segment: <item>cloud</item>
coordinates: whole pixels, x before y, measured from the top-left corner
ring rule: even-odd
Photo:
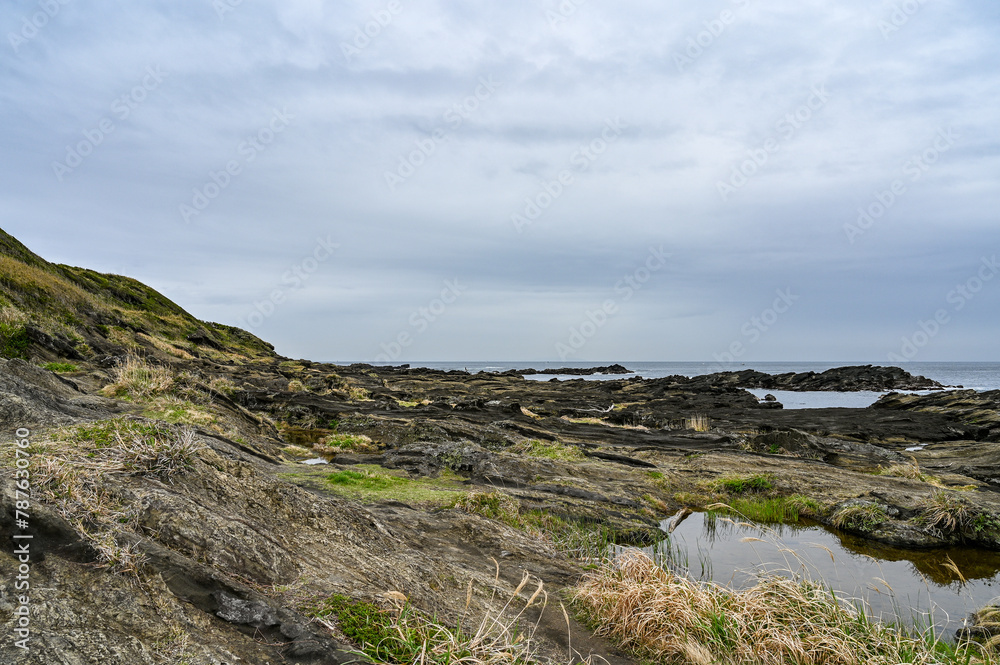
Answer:
[[[556,345],[657,245],[669,249],[672,259],[578,352],[579,359],[710,359],[785,287],[802,293],[801,300],[755,344],[748,358],[882,360],[982,259],[1000,249],[996,221],[1000,158],[993,110],[999,106],[995,7],[988,3],[758,2],[718,0],[704,4],[512,2],[494,7],[433,0],[331,4],[318,1],[228,4],[222,15],[205,3],[88,7],[68,2],[40,28],[26,29],[40,5],[22,1],[0,7],[2,140],[0,203],[6,229],[50,259],[137,276],[204,318],[239,324],[324,237],[341,248],[255,330],[289,353],[317,358],[372,359],[451,278],[469,283],[469,289],[403,351],[398,359],[553,359]],[[1000,282],[985,288],[925,350],[924,359],[996,359],[988,331],[999,323]],[[900,180],[904,190],[858,236],[845,230]],[[60,179],[53,167],[74,151],[89,153]],[[511,219],[534,203],[541,214],[519,232]],[[613,141],[601,141],[604,126],[617,120],[628,127]],[[958,136],[948,150],[929,153],[941,131]],[[267,132],[276,111],[293,117],[282,132]],[[180,206],[193,206],[201,191],[205,207],[186,220]],[[164,72],[162,82],[143,88],[150,67]],[[114,124],[97,143],[102,121]],[[553,193],[562,173],[571,181]]]

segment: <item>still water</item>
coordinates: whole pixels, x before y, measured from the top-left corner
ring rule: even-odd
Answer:
[[[801,576],[824,584],[837,592],[838,597],[867,604],[872,614],[888,622],[900,621],[924,627],[933,621],[942,637],[951,638],[968,614],[989,604],[1000,594],[1000,553],[968,548],[948,548],[922,551],[906,550],[875,544],[862,538],[830,531],[818,526],[757,525],[702,513],[694,513],[681,523],[667,539],[644,550],[655,558],[662,557],[673,567],[683,569],[694,579],[712,581],[735,588],[749,587],[761,575]],[[949,559],[962,574],[964,581],[948,566]]]

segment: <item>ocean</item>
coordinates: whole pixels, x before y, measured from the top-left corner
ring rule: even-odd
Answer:
[[[634,372],[627,375],[598,375],[583,377],[568,375],[538,375],[527,377],[532,380],[548,380],[554,377],[564,380],[583,378],[589,380],[610,380],[639,376],[643,378],[660,378],[673,375],[694,376],[723,371],[737,371],[751,369],[772,374],[813,371],[820,372],[837,367],[868,364],[890,366],[892,363],[866,362],[769,362],[721,364],[717,362],[647,362],[602,361],[601,362],[410,362],[410,367],[422,367],[443,370],[464,370],[470,372],[501,372],[513,369],[536,369],[541,371],[563,367],[584,368],[620,364]],[[961,387],[979,391],[1000,390],[1000,362],[913,362],[896,365],[915,375],[921,375],[951,387]],[[755,390],[749,391],[761,398],[770,391],[787,409],[841,407],[862,408],[874,403],[884,393],[868,392],[800,392]]]

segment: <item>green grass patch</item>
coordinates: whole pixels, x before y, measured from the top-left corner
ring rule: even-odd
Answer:
[[[86,447],[97,449],[105,448],[117,445],[119,439],[138,439],[153,443],[159,438],[172,436],[168,430],[154,423],[147,423],[124,418],[116,418],[107,420],[98,421],[85,425],[81,425],[67,429],[62,438],[72,443],[82,444]]]
[[[46,370],[58,373],[70,373],[79,371],[79,367],[77,365],[70,363],[54,362],[50,362],[41,366]]]
[[[319,445],[338,451],[347,451],[363,453],[373,453],[378,452],[378,446],[374,444],[369,436],[356,434],[333,434],[322,438]]]
[[[24,327],[18,324],[4,323],[0,323],[0,356],[7,358],[14,358],[27,359],[27,354],[31,341]]]
[[[716,490],[732,495],[741,495],[755,493],[762,493],[774,489],[773,476],[766,474],[754,474],[747,476],[731,476],[718,479],[714,484]]]
[[[323,486],[329,491],[364,501],[393,500],[409,503],[440,505],[453,504],[456,500],[467,492],[460,484],[460,478],[453,473],[445,470],[436,478],[423,477],[419,478],[411,478],[374,465],[356,465],[349,469],[325,474]]]
[[[799,522],[803,517],[815,517],[821,514],[823,509],[820,503],[812,499],[797,494],[790,497],[738,497],[724,504],[713,504],[708,506],[709,512],[739,516],[760,523],[777,524],[781,523],[792,524]]]

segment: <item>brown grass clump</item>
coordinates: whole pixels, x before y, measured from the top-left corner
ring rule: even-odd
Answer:
[[[922,515],[919,520],[927,527],[948,534],[963,531],[972,521],[974,516],[972,507],[966,498],[953,492],[941,491],[935,493],[930,499],[924,502]]]
[[[150,364],[141,358],[131,354],[124,357],[112,371],[112,383],[102,389],[105,394],[109,396],[145,399],[155,395],[169,392],[174,384],[174,376],[166,367]]]
[[[479,621],[471,621],[468,615],[474,585],[469,583],[465,612],[456,629],[447,626],[410,605],[404,594],[392,591],[381,596],[391,607],[385,609],[372,603],[336,595],[304,608],[305,612],[336,635],[342,635],[359,646],[361,654],[379,663],[410,663],[424,665],[551,665],[552,660],[540,656],[535,635],[542,615],[548,603],[548,596],[540,579],[536,585],[527,573],[502,606],[498,608],[499,565],[489,603],[491,607]],[[540,617],[532,623],[526,613],[531,607]],[[563,608],[563,614],[569,628],[568,616]],[[581,662],[577,657],[565,662]],[[589,658],[582,661],[583,665],[589,665]],[[522,593],[531,594],[524,600]]]
[[[200,445],[196,443],[191,429],[178,431],[141,421],[126,419],[113,419],[76,426],[59,432],[56,439],[34,443],[37,463],[31,483],[40,498],[60,513],[95,550],[104,564],[117,572],[136,575],[143,562],[134,540],[123,536],[141,534],[139,523],[142,507],[117,484],[104,482],[112,476],[153,476],[164,479],[191,468]]]
[[[640,657],[667,663],[730,663],[772,665],[854,665],[912,663],[921,665],[942,662],[937,643],[927,645],[924,640],[876,622],[836,598],[829,590],[817,584],[781,578],[765,578],[749,589],[736,591],[714,583],[699,583],[666,571],[638,550],[628,550],[584,580],[574,593],[575,602],[600,635],[614,639]],[[964,662],[964,653],[956,653],[956,662]]]

